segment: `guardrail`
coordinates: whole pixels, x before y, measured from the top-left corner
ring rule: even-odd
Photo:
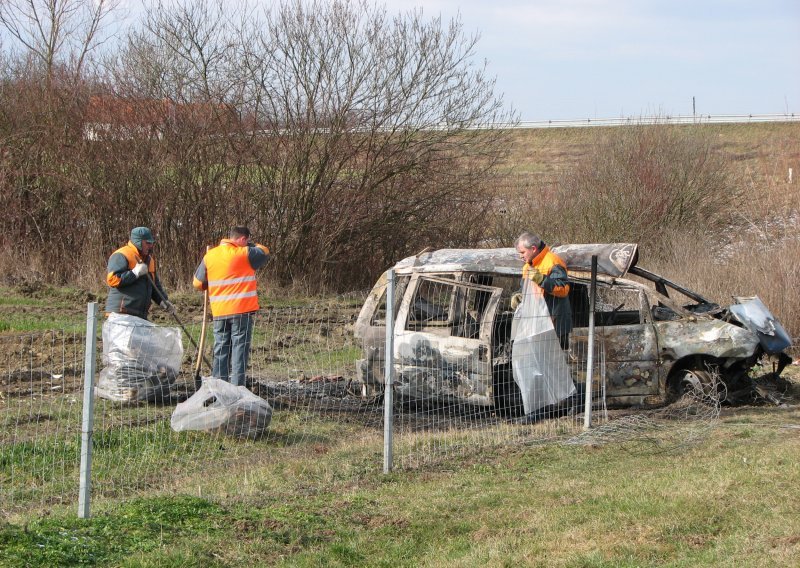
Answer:
[[[660,124],[712,124],[735,123],[776,122],[800,122],[800,114],[792,113],[785,114],[755,114],[739,115],[725,114],[673,115],[607,118],[592,118],[568,120],[524,121],[514,124],[508,124],[507,128],[547,128],[570,127],[613,126]],[[496,123],[494,126],[499,127]]]

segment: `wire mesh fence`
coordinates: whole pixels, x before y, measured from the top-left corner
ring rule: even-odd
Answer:
[[[513,292],[519,285],[519,278],[494,278],[490,285],[426,276],[399,285],[401,295],[405,290],[405,299],[398,302],[393,351],[395,407],[394,428],[396,433],[395,460],[399,467],[412,467],[487,447],[560,437],[578,431],[583,427],[586,398],[587,352],[586,337],[581,335],[569,345],[565,338],[558,337],[543,297],[532,293],[539,288],[527,288],[518,306],[512,303]],[[365,361],[364,380],[376,382],[375,359],[380,359],[381,345],[372,351],[373,361]],[[602,388],[590,388],[589,407],[597,411],[601,408]],[[601,346],[596,346],[592,370],[595,377],[602,378]],[[376,313],[382,313],[382,305],[377,305]]]
[[[16,506],[28,507],[33,502],[42,508],[75,502],[77,495],[82,403],[81,393],[83,380],[84,334],[79,332],[59,331],[0,336],[0,370],[0,456],[0,508],[5,512]]]
[[[371,444],[379,450],[382,436],[382,408],[372,400],[365,403],[353,382],[359,346],[350,328],[363,300],[363,294],[303,306],[274,308],[262,311],[255,319],[246,389],[270,405],[270,421],[253,422],[252,407],[239,405],[221,422],[198,431],[172,429],[175,410],[199,390],[195,377],[196,352],[189,345],[187,334],[199,342],[201,321],[187,321],[182,328],[113,315],[99,325],[92,431],[91,497],[94,504],[147,491],[185,491],[191,478],[191,492],[209,495],[229,490],[215,485],[213,472],[244,471],[236,465],[243,461],[256,468],[258,460],[278,460],[317,451],[320,441],[341,439],[349,444]],[[0,351],[7,356],[0,363],[0,482],[0,514],[40,513],[60,504],[71,508],[78,502],[85,353],[85,334],[57,332],[0,336]],[[206,346],[213,344],[213,332],[208,325]],[[205,379],[212,372],[205,364],[200,368]]]
[[[235,491],[235,484],[263,463],[285,461],[296,475],[315,454],[333,446],[363,449],[374,461],[367,466],[379,471],[384,440],[385,298],[368,315],[373,334],[355,333],[366,295],[356,294],[310,304],[269,308],[256,315],[245,390],[265,405],[223,404],[227,415],[196,430],[176,426],[177,409],[193,401],[211,413],[227,395],[207,380],[196,382],[196,354],[185,334],[199,342],[202,327],[199,316],[179,327],[103,320],[99,327],[93,415],[91,485],[92,503],[103,503],[143,493],[184,491],[209,497]],[[550,325],[544,333],[531,335],[525,349],[513,340],[526,320],[509,302],[519,278],[490,286],[432,277],[407,294],[398,286],[393,353],[394,397],[392,408],[394,468],[413,468],[494,446],[574,437],[584,429],[588,401],[595,427],[608,423],[606,361],[618,346],[601,327],[589,365],[588,304],[576,303],[568,347],[564,350]],[[0,412],[3,420],[0,435],[0,514],[36,514],[58,506],[73,508],[78,501],[85,338],[82,333],[59,331],[0,337]],[[633,321],[635,312],[618,297],[599,296],[597,319],[606,326]],[[644,370],[631,392],[655,379]],[[206,345],[214,343],[210,326],[206,327]],[[539,312],[537,324],[550,322],[549,316]],[[211,371],[203,364],[201,374],[206,378]],[[589,369],[594,380],[587,390]],[[218,482],[227,475],[230,484]]]

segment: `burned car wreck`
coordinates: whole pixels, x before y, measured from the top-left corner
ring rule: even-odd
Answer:
[[[638,247],[634,244],[563,245],[552,249],[568,264],[573,325],[567,359],[572,380],[579,391],[586,380],[592,257],[597,256],[596,296],[594,314],[594,374],[603,378],[592,386],[608,407],[660,406],[678,398],[686,389],[712,384],[731,400],[752,389],[755,370],[777,378],[791,359],[784,351],[792,344],[786,331],[757,297],[737,297],[731,307],[723,307],[678,284],[638,266]],[[514,248],[492,249],[445,249],[421,253],[398,262],[393,268],[395,274],[393,356],[395,393],[404,400],[430,400],[490,407],[509,415],[522,413],[519,388],[512,366],[512,328],[515,312],[511,305],[512,295],[520,289],[522,264]],[[383,390],[387,282],[389,270],[380,277],[364,303],[354,328],[363,345],[363,357],[355,364],[364,397],[378,396]]]

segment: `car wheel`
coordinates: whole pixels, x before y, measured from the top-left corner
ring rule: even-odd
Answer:
[[[687,368],[679,371],[672,382],[669,394],[669,401],[673,402],[687,395],[699,398],[705,398],[712,395],[717,396],[723,384],[716,377],[719,375],[712,369],[707,369]]]

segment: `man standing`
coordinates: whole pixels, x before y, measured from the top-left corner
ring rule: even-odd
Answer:
[[[528,279],[541,288],[561,347],[565,352],[569,347],[569,334],[572,329],[571,307],[568,297],[569,292],[568,275],[565,262],[557,255],[537,236],[528,232],[524,232],[517,238],[515,246],[524,262],[523,271],[523,279]]]
[[[245,385],[245,375],[251,343],[254,317],[259,308],[255,272],[269,261],[269,249],[263,245],[250,243],[250,230],[246,227],[241,226],[232,228],[227,239],[222,239],[219,245],[208,251],[195,272],[193,284],[197,290],[208,290],[213,322],[214,344],[212,373],[214,377],[230,382],[234,385]]]
[[[106,305],[106,312],[132,315],[146,320],[151,302],[159,303],[168,313],[175,313],[175,307],[167,298],[156,272],[156,264],[152,253],[156,239],[148,227],[136,227],[131,231],[129,242],[111,255],[108,261],[106,281],[109,287],[109,292]]]

